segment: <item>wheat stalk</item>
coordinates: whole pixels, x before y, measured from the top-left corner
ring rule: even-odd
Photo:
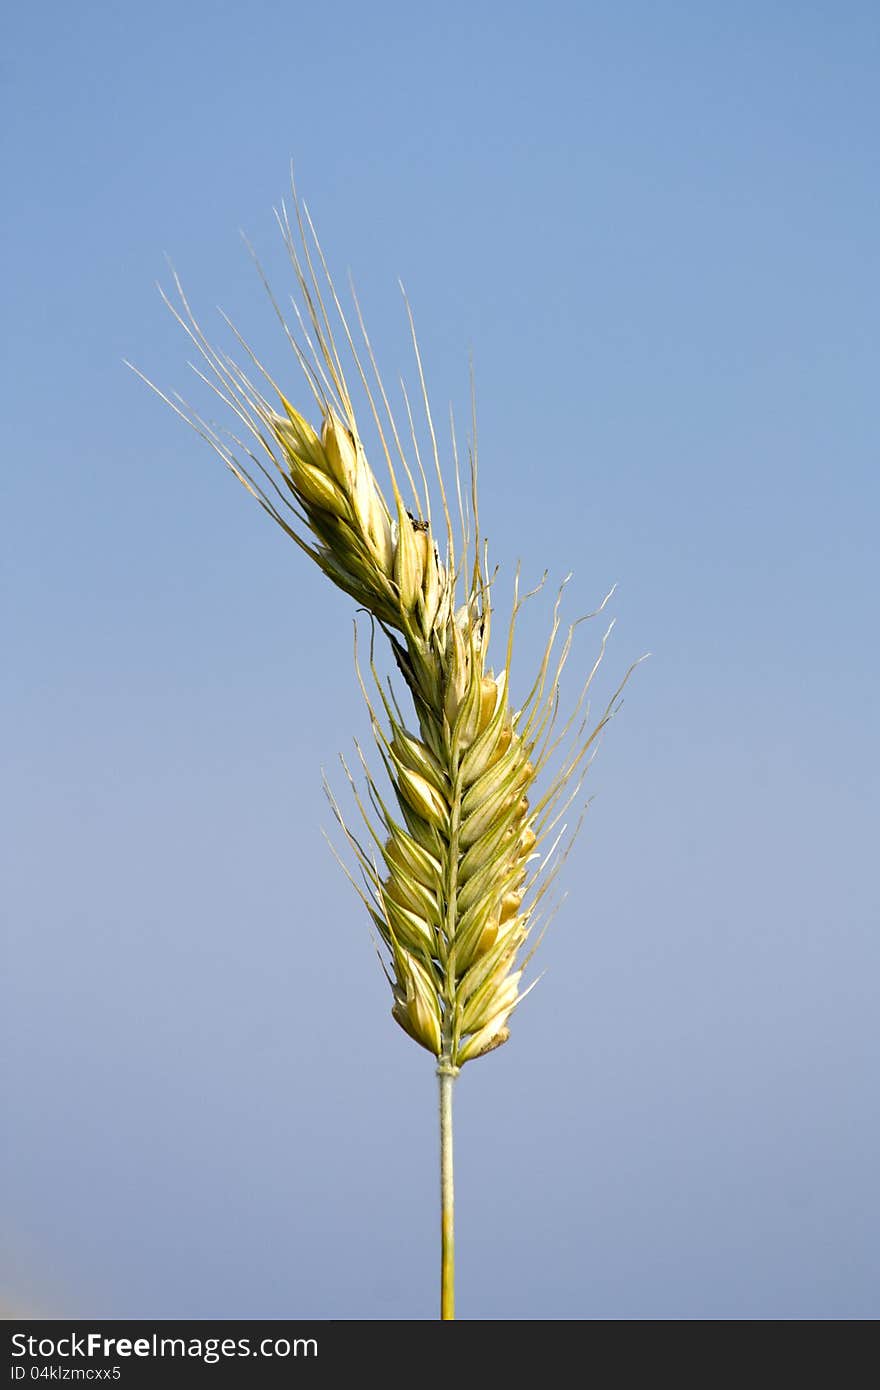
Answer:
[[[283,203],[277,218],[297,280],[294,329],[271,299],[312,394],[318,428],[292,404],[237,333],[249,370],[212,346],[200,328],[175,274],[176,303],[162,295],[199,354],[197,373],[237,417],[239,433],[220,432],[178,397],[162,396],[212,447],[262,507],[338,586],[354,598],[386,636],[412,701],[408,719],[377,675],[370,642],[371,695],[356,656],[356,670],[390,792],[376,780],[359,748],[366,796],[343,760],[367,836],[354,833],[326,781],[325,789],[360,875],[344,865],[384,946],[383,965],[392,991],[392,1016],[407,1034],[436,1058],[440,1089],[441,1171],[441,1318],[453,1318],[452,1084],[461,1067],[507,1042],[511,1015],[525,994],[523,948],[542,920],[546,895],[581,825],[567,838],[562,818],[578,797],[596,740],[615,711],[634,662],[595,724],[590,724],[588,696],[610,629],[568,719],[561,719],[559,689],[576,622],[562,641],[559,598],[542,659],[523,704],[512,707],[510,684],[516,622],[523,604],[518,573],[501,668],[488,665],[493,605],[487,555],[479,524],[475,436],[470,456],[470,507],[466,504],[454,439],[452,480],[460,523],[456,534],[412,318],[407,306],[442,520],[437,526],[410,403],[404,392],[414,471],[388,402],[356,299],[360,352],[333,285],[314,228],[293,189],[293,223]],[[384,494],[369,463],[343,369],[343,350],[351,360],[370,409],[388,472],[391,493]]]

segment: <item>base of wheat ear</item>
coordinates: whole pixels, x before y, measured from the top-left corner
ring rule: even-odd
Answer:
[[[412,701],[409,716],[375,673],[370,645],[371,695],[356,656],[357,673],[388,782],[383,790],[358,747],[366,791],[342,761],[366,830],[352,830],[328,786],[328,795],[355,862],[345,867],[386,949],[383,962],[392,992],[391,1015],[408,1036],[436,1057],[443,1087],[466,1064],[507,1042],[511,1015],[523,996],[524,948],[538,925],[546,926],[545,897],[581,823],[567,837],[563,818],[578,799],[596,738],[615,711],[630,668],[596,723],[590,725],[588,695],[608,634],[568,718],[560,716],[559,683],[577,623],[562,638],[558,598],[544,655],[518,708],[511,703],[514,630],[522,604],[517,577],[501,667],[489,666],[493,579],[479,525],[475,427],[469,455],[469,486],[463,490],[453,429],[451,481],[446,482],[408,304],[428,448],[421,449],[413,411],[404,386],[405,431],[394,420],[355,298],[359,349],[337,296],[309,216],[294,194],[294,222],[283,205],[277,216],[297,281],[293,327],[271,298],[313,400],[315,424],[286,397],[237,333],[249,369],[208,343],[175,276],[177,303],[163,296],[202,358],[197,372],[225,402],[239,422],[238,434],[222,433],[178,397],[164,399],[203,436],[276,523],[366,612],[387,638]],[[384,494],[369,463],[343,369],[343,353],[350,357],[388,472],[390,492]],[[444,1287],[444,1316],[451,1316],[451,1290]],[[445,1172],[451,1205],[451,1148]],[[432,515],[430,472],[439,504]]]

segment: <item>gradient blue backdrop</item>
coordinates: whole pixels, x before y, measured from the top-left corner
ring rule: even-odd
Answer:
[[[286,275],[271,209],[285,193],[290,156],[340,280],[351,266],[386,375],[413,374],[397,277],[413,299],[435,404],[467,415],[469,351],[474,354],[480,417],[483,519],[503,574],[574,571],[567,611],[583,611],[619,580],[603,694],[631,659],[650,648],[590,775],[595,802],[565,882],[571,896],[541,951],[546,975],[517,1018],[510,1046],[464,1073],[457,1100],[460,1313],[475,1318],[873,1317],[878,1309],[878,1037],[877,428],[879,12],[873,3],[413,5],[158,3],[149,6],[39,3],[8,18],[3,53],[3,895],[8,943],[4,1011],[5,1307],[60,1315],[416,1318],[435,1315],[437,1213],[433,1068],[393,1025],[362,913],[322,841],[321,773],[366,725],[351,675],[351,611],[185,428],[121,365],[128,356],[166,387],[190,390],[185,342],[153,291],[169,253],[212,332],[221,302],[298,393],[301,386],[237,233],[245,227],[280,286]],[[520,670],[534,662],[547,605],[524,626]],[[594,658],[598,629],[576,648],[575,674]]]

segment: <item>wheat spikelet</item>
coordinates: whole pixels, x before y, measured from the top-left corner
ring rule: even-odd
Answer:
[[[383,687],[369,658],[379,705],[357,669],[378,751],[392,790],[384,793],[361,754],[367,798],[345,766],[369,836],[367,844],[349,827],[331,790],[327,794],[360,869],[360,883],[350,874],[385,948],[394,1020],[450,1072],[506,1042],[510,1016],[522,997],[523,947],[541,920],[542,901],[572,841],[563,844],[562,817],[579,792],[595,740],[613,713],[630,668],[596,725],[589,727],[587,696],[607,639],[567,722],[559,725],[559,680],[571,647],[573,626],[560,646],[559,600],[541,665],[523,705],[513,708],[510,697],[514,629],[522,605],[517,582],[503,665],[497,672],[488,664],[492,606],[489,569],[478,520],[475,450],[471,461],[472,536],[467,525],[456,453],[454,479],[461,517],[461,546],[457,546],[415,334],[413,340],[443,516],[440,533],[431,521],[430,494],[407,398],[406,405],[419,482],[409,466],[358,310],[369,375],[329,277],[314,230],[294,191],[295,231],[283,206],[278,219],[297,279],[301,303],[295,333],[275,306],[311,391],[318,417],[315,426],[288,399],[240,338],[260,386],[230,357],[212,347],[200,329],[177,278],[178,307],[167,301],[205,363],[198,372],[238,417],[242,436],[221,434],[180,400],[165,398],[210,444],[268,513],[337,585],[357,601],[386,635],[413,702],[410,723]],[[386,498],[369,463],[342,366],[335,325],[364,388],[387,464],[391,494]],[[409,507],[399,487],[398,470],[408,486]]]

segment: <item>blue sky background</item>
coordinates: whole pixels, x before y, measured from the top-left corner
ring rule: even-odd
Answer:
[[[3,1022],[7,1244],[0,1284],[7,1307],[65,1316],[422,1318],[436,1314],[435,1097],[431,1061],[395,1028],[362,913],[320,836],[329,821],[320,776],[367,726],[351,672],[351,607],[271,524],[212,456],[121,364],[129,356],[165,387],[189,391],[186,344],[154,292],[169,253],[212,334],[220,302],[303,401],[306,397],[237,232],[246,229],[282,291],[289,282],[271,210],[285,194],[290,157],[340,283],[351,267],[386,377],[413,373],[397,276],[413,300],[435,408],[466,418],[471,351],[479,406],[483,521],[505,585],[519,556],[529,577],[574,571],[566,602],[573,617],[619,582],[602,692],[648,649],[590,775],[595,800],[565,880],[570,897],[540,952],[546,976],[517,1016],[510,1045],[464,1072],[457,1094],[459,1314],[475,1318],[866,1318],[880,1313],[878,1053],[877,406],[880,13],[870,3],[483,5],[214,5],[146,6],[37,4],[9,17],[0,69],[3,111],[3,897],[9,946]],[[549,599],[524,624],[517,666],[526,682],[548,618]],[[571,686],[595,656],[598,628],[576,647]]]

